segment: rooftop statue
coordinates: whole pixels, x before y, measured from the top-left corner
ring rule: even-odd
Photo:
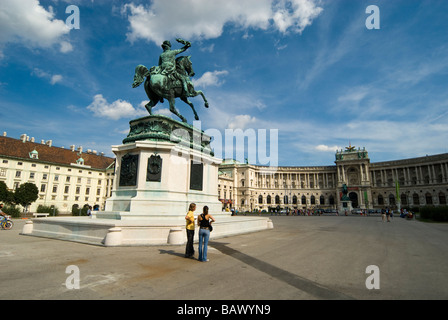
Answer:
[[[208,102],[201,90],[196,91],[190,77],[194,77],[195,74],[192,65],[191,56],[181,56],[176,58],[177,55],[184,52],[191,47],[191,42],[177,38],[176,41],[184,45],[181,49],[172,50],[170,41],[164,41],[162,45],[163,51],[159,58],[159,64],[149,69],[143,65],[138,65],[135,70],[133,88],[140,86],[144,81],[144,87],[147,95],[150,100],[145,106],[151,116],[152,108],[156,106],[158,102],[163,103],[165,98],[169,101],[170,111],[177,116],[184,122],[187,122],[186,118],[181,115],[175,106],[175,99],[179,98],[191,107],[194,113],[195,119],[199,120],[198,115],[191,101],[188,100],[189,97],[194,97],[201,95],[204,100],[206,109],[209,107]]]

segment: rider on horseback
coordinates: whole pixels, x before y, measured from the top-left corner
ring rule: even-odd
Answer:
[[[195,76],[191,60],[191,56],[183,56],[176,58],[176,56],[191,47],[191,43],[181,39],[175,39],[184,45],[181,49],[175,50],[171,50],[171,43],[165,40],[162,45],[163,51],[159,59],[159,65],[149,69],[143,65],[138,65],[135,69],[134,80],[132,86],[134,89],[144,83],[145,91],[150,101],[145,106],[151,116],[152,110],[159,102],[163,103],[166,98],[170,104],[170,111],[177,116],[184,122],[187,122],[186,118],[181,115],[175,107],[175,99],[179,98],[186,103],[192,108],[196,120],[200,120],[192,102],[187,99],[190,97],[195,97],[201,94],[206,108],[210,107],[204,93],[200,90],[196,90],[190,78]]]
[[[186,96],[190,94],[187,85],[187,81],[185,76],[178,73],[176,69],[176,55],[186,51],[187,49],[191,47],[191,43],[187,41],[180,39],[176,39],[180,43],[185,44],[183,48],[176,50],[171,50],[171,43],[167,40],[163,42],[162,47],[164,51],[159,58],[159,68],[153,68],[151,71],[152,74],[159,74],[166,75],[172,83],[179,79],[181,83]]]

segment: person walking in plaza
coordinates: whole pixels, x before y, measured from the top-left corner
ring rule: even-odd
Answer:
[[[208,242],[210,235],[211,223],[216,221],[215,220],[208,212],[209,207],[205,206],[204,206],[202,214],[198,216],[198,224],[200,228],[199,231],[199,255],[198,260],[204,262],[209,261],[207,258],[207,252]]]
[[[190,258],[194,256],[195,251],[193,245],[195,229],[195,223],[194,212],[196,208],[196,204],[192,202],[189,206],[189,210],[186,216],[185,217],[186,221],[186,225],[187,241],[185,255],[186,258]]]
[[[382,222],[385,222],[386,218],[386,209],[384,208],[381,209]]]

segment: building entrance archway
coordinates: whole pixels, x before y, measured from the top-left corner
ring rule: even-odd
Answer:
[[[350,192],[349,195],[349,197],[352,202],[352,207],[354,208],[358,208],[359,206],[358,198],[358,194],[355,192]]]

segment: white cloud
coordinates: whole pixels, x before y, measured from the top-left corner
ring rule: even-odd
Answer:
[[[53,75],[51,78],[50,83],[53,85],[61,81],[62,81],[63,78],[62,75],[60,75],[56,74],[58,75]]]
[[[2,0],[0,8],[0,31],[0,46],[7,43],[18,42],[28,47],[48,47],[59,43],[61,52],[68,52],[70,48],[67,42],[62,40],[63,36],[69,33],[70,29],[66,26],[64,21],[55,19],[53,10],[51,6],[47,9],[40,5],[39,0]]]
[[[106,99],[100,94],[94,96],[94,101],[86,108],[93,112],[96,117],[102,117],[114,120],[117,120],[121,118],[124,118],[147,115],[147,111],[141,108],[137,109],[134,108],[131,103],[119,99],[109,104]]]
[[[321,145],[316,146],[314,149],[318,151],[325,152],[337,152],[335,151],[339,150],[343,148],[336,146],[329,146],[321,144]]]
[[[49,73],[38,68],[34,68],[32,74],[40,78],[45,79],[49,81],[49,83],[53,85],[61,81],[62,81],[63,77],[62,75],[56,74],[53,75]]]
[[[275,5],[272,19],[273,19],[275,25],[280,32],[285,33],[289,30],[295,33],[300,33],[308,26],[312,24],[312,20],[316,18],[321,12],[323,8],[316,7],[315,1],[303,0],[281,0]]]
[[[173,116],[173,114],[170,110],[169,108],[164,108],[158,109],[156,108],[152,110],[153,114],[163,115],[168,116]]]
[[[258,122],[256,118],[249,115],[238,115],[236,116],[235,116],[229,121],[228,126],[229,129],[239,129],[243,130],[249,128],[250,125],[253,125]]]
[[[359,103],[368,95],[369,91],[367,88],[363,87],[354,87],[356,88],[351,88],[350,91],[343,95],[338,98],[339,103],[340,102],[344,102]]]
[[[60,50],[62,53],[66,53],[72,51],[73,51],[73,47],[70,43],[66,41],[62,41],[60,44]]]
[[[219,71],[207,72],[203,74],[203,76],[196,80],[194,78],[193,82],[194,86],[199,86],[203,87],[212,86],[220,86],[224,82],[219,79],[220,76],[228,75],[228,71],[223,70],[225,71]]]
[[[218,38],[222,33],[225,25],[232,25],[237,28],[249,29],[249,28],[266,30],[272,28],[282,33],[292,32],[301,33],[321,12],[322,8],[318,7],[315,0],[231,0],[221,1],[199,0],[153,0],[150,6],[136,5],[132,3],[123,5],[122,14],[129,14],[129,25],[128,40],[132,42],[142,38],[160,44],[165,40],[179,36],[189,39],[207,39]]]
[[[200,51],[205,52],[213,53],[215,44],[210,44],[212,45],[206,47],[202,47],[201,46]]]

